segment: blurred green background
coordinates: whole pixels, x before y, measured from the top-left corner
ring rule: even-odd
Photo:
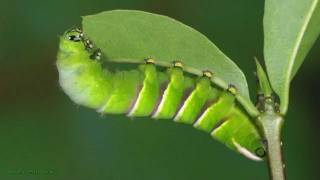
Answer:
[[[137,118],[133,120],[120,116],[110,115],[102,116],[92,110],[77,106],[64,94],[58,85],[58,76],[55,64],[59,34],[72,26],[81,24],[81,16],[113,9],[137,9],[167,15],[193,27],[206,35],[224,52],[240,66],[247,76],[252,95],[255,95],[254,63],[253,56],[263,59],[263,39],[262,19],[264,2],[260,0],[195,0],[191,1],[177,0],[76,0],[34,1],[0,0],[0,176],[0,180],[23,179],[52,179],[67,180],[71,179],[146,180],[166,180],[223,179],[263,180],[268,178],[265,164],[250,161],[228,149],[223,145],[213,140],[206,134],[187,126],[167,121],[158,122],[145,118]],[[289,180],[320,179],[319,164],[319,143],[320,127],[319,116],[320,94],[319,78],[320,40],[318,40],[292,84],[290,106],[283,133],[287,174]]]

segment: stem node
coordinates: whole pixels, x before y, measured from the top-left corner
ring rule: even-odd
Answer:
[[[264,103],[264,107],[265,111],[257,118],[257,123],[261,131],[262,135],[266,141],[266,148],[268,160],[268,164],[270,177],[271,180],[285,180],[285,171],[284,173],[285,165],[283,161],[282,152],[282,150],[281,131],[283,123],[284,120],[282,116],[275,111],[275,105],[273,101],[268,99],[265,99]]]

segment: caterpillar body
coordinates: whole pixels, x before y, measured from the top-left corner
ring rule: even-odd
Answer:
[[[147,59],[136,68],[125,70],[115,70],[104,68],[100,60],[101,56],[99,49],[94,49],[91,42],[85,38],[82,32],[77,29],[72,29],[64,33],[60,38],[59,52],[56,64],[59,72],[59,82],[62,88],[71,99],[78,104],[95,109],[101,113],[108,114],[125,114],[131,117],[149,116],[155,119],[172,119],[176,122],[190,124],[197,129],[210,133],[212,137],[222,142],[228,146],[249,158],[257,161],[261,160],[265,153],[259,134],[247,115],[238,107],[235,101],[236,88],[231,84],[227,90],[221,89],[213,84],[209,79],[213,74],[208,71],[204,71],[202,77],[194,77],[188,74],[184,74],[182,62],[174,61],[172,67],[162,70],[158,70],[154,63],[154,59]]]

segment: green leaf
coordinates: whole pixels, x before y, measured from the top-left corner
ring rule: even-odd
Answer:
[[[202,75],[202,70],[209,70],[214,74],[212,81],[219,86],[225,89],[231,84],[235,85],[239,92],[238,100],[251,115],[256,116],[258,112],[250,100],[249,95],[248,86],[243,72],[238,68],[236,64],[225,55],[209,40],[203,35],[194,29],[168,17],[140,11],[128,10],[114,10],[83,17],[83,29],[85,33],[93,42],[96,46],[100,48],[108,61],[124,63],[142,63],[145,58],[155,58],[156,64],[167,67],[171,66],[173,61],[182,61],[185,71],[198,75]]]
[[[268,74],[273,90],[279,95],[281,103],[280,110],[282,114],[285,114],[288,108],[290,82],[301,65],[305,57],[320,33],[320,0],[266,0],[265,4],[264,25],[264,55]]]
[[[259,82],[259,84],[260,88],[264,95],[264,97],[270,97],[272,93],[272,89],[271,88],[266,74],[261,65],[257,59],[255,59],[257,68],[257,75]]]

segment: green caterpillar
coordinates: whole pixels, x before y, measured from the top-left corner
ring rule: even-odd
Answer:
[[[119,114],[125,114],[131,117],[150,116],[155,119],[172,119],[176,122],[190,124],[197,129],[210,133],[212,137],[224,143],[231,148],[251,159],[259,161],[265,154],[264,147],[259,134],[247,115],[239,109],[235,103],[236,88],[231,84],[227,90],[223,90],[215,86],[210,80],[212,73],[208,71],[204,71],[202,77],[194,77],[184,73],[182,63],[178,61],[174,61],[172,67],[159,71],[155,65],[153,59],[147,59],[144,64],[140,64],[137,68],[131,68],[128,70],[113,70],[109,68],[103,68],[103,63],[100,61],[101,57],[101,53],[99,49],[94,49],[92,43],[83,34],[78,28],[66,31],[60,38],[57,66],[59,73],[59,82],[62,88],[71,99],[78,104],[95,109],[100,113]]]

